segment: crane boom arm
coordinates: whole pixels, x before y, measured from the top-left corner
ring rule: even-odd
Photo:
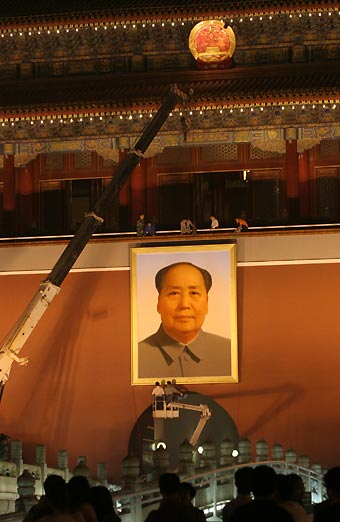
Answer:
[[[88,213],[77,231],[57,261],[46,280],[41,283],[39,290],[35,295],[0,347],[0,382],[2,386],[8,379],[10,370],[14,361],[24,364],[28,363],[26,358],[20,358],[18,355],[24,344],[46,310],[51,301],[60,290],[60,286],[97,228],[104,220],[104,213],[141,159],[154,138],[177,103],[184,100],[185,96],[177,87],[173,86],[155,115],[145,129],[133,148],[118,167],[110,183],[97,202],[93,211]]]
[[[208,406],[204,404],[196,405],[186,404],[188,403],[171,402],[170,404],[171,408],[186,409],[193,411],[197,411],[202,412],[198,423],[191,437],[190,438],[189,443],[193,446],[195,446],[206,424],[211,417],[212,413]]]

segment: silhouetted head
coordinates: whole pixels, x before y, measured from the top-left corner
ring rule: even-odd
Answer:
[[[100,522],[110,515],[114,512],[114,508],[111,494],[109,490],[104,486],[95,486],[91,488],[91,502],[94,509],[97,517],[97,521]]]
[[[68,506],[68,498],[66,482],[62,477],[58,475],[52,474],[47,477],[44,482],[44,488],[46,497],[49,503],[54,509],[64,511]]]
[[[252,491],[255,497],[265,497],[269,498],[273,496],[277,486],[277,476],[275,470],[269,466],[265,465],[261,465],[254,468],[252,474]]]
[[[327,492],[327,494],[330,500],[340,500],[340,466],[335,467],[331,468],[325,473],[324,478],[324,482]]]
[[[253,470],[252,468],[247,466],[248,467],[241,468],[235,471],[235,484],[239,494],[248,494],[251,492],[252,484],[252,478]]]
[[[160,491],[164,498],[165,497],[173,497],[179,495],[180,480],[177,474],[173,473],[163,473],[159,478],[159,487]]]
[[[90,486],[89,482],[87,478],[83,476],[74,476],[69,480],[68,485],[68,489],[70,500],[73,506],[77,506],[83,504],[81,503],[90,502],[91,497],[90,492]]]

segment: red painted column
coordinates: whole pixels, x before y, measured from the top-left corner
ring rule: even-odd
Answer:
[[[3,200],[3,234],[11,236],[15,235],[16,227],[16,190],[15,175],[14,158],[14,154],[5,154],[4,159],[4,177]]]
[[[286,189],[288,208],[288,213],[290,218],[295,218],[299,216],[299,190],[298,167],[297,138],[296,140],[296,129],[287,129],[286,132]]]
[[[18,212],[19,234],[31,234],[33,231],[33,184],[32,161],[28,165],[18,168],[16,173],[17,177],[18,191]]]
[[[299,179],[300,209],[300,213],[301,217],[310,217],[311,212],[310,209],[310,191],[309,168],[309,151],[304,151],[298,155]]]

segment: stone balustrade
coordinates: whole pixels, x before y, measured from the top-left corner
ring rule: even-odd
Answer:
[[[194,447],[186,440],[179,446],[179,461],[177,471],[181,478],[191,482],[197,487],[196,505],[205,509],[206,513],[216,516],[223,505],[235,495],[234,473],[237,468],[248,465],[254,466],[260,463],[267,463],[281,473],[295,472],[301,475],[312,502],[320,502],[324,496],[322,476],[325,471],[318,462],[311,464],[307,455],[298,455],[292,448],[286,449],[278,443],[271,447],[263,438],[253,446],[248,438],[241,439],[236,448],[231,439],[227,438],[217,445],[208,440],[199,447]],[[74,475],[86,476],[93,485],[102,484],[113,490],[113,486],[107,483],[105,463],[98,464],[96,477],[92,477],[86,461],[86,456],[79,456],[77,466],[70,472],[67,450],[60,450],[57,454],[57,468],[49,467],[46,461],[46,447],[40,444],[36,446],[36,454],[35,463],[24,463],[22,455],[22,442],[14,440],[8,443],[8,452],[3,448],[0,457],[0,514],[5,521],[10,522],[16,512],[18,516],[15,520],[21,521],[20,514],[24,515],[43,493],[43,483],[48,474],[59,474],[67,481]],[[144,520],[148,512],[159,503],[158,480],[159,475],[167,471],[175,471],[169,468],[169,455],[166,448],[160,447],[153,452],[152,458],[153,463],[152,472],[145,475],[141,467],[140,459],[135,456],[127,456],[122,463],[122,472],[121,489],[113,493],[114,502],[124,522]],[[7,459],[1,461],[1,456]]]

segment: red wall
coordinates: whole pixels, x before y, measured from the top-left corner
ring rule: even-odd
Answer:
[[[75,467],[77,455],[87,455],[92,474],[96,473],[96,462],[107,462],[110,480],[120,481],[121,461],[126,455],[130,430],[150,401],[150,386],[130,387],[130,338],[129,271],[108,272],[71,273],[63,284],[61,293],[55,299],[24,347],[21,354],[30,356],[28,367],[13,366],[0,407],[1,431],[24,442],[24,459],[33,463],[35,443],[45,443],[48,448],[48,464],[55,465],[57,449],[68,449],[70,457],[70,468]],[[338,436],[340,429],[340,416],[338,412],[340,354],[339,349],[339,324],[340,264],[264,266],[238,268],[238,302],[240,383],[197,385],[191,388],[211,397],[221,404],[232,416],[242,437],[247,436],[254,442],[264,437],[271,445],[279,441],[287,449],[291,447],[326,466],[340,463]],[[38,275],[12,275],[0,277],[1,332],[4,337],[27,305],[44,276]]]

